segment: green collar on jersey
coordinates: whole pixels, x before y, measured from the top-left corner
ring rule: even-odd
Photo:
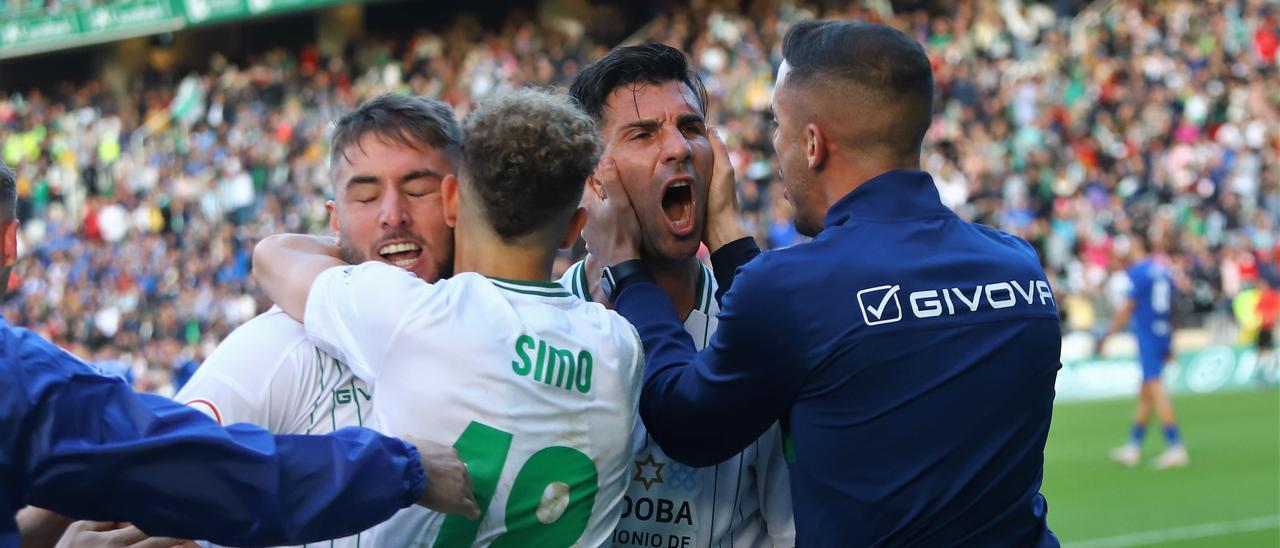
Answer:
[[[494,286],[505,290],[523,294],[551,297],[573,297],[564,287],[557,283],[553,282],[544,282],[506,279],[497,277],[486,276]]]
[[[710,303],[712,296],[710,271],[706,266],[700,263],[700,267],[698,279],[696,286],[698,293],[695,308],[704,314],[710,315]],[[588,288],[589,288],[584,259],[579,261],[570,267],[570,270],[577,269],[574,273],[569,276],[569,282],[572,293],[589,302],[593,301]]]

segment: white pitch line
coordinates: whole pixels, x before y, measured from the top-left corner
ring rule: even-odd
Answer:
[[[1198,525],[1127,534],[1064,544],[1064,546],[1072,548],[1091,548],[1135,546],[1182,540],[1212,537],[1238,533],[1266,530],[1280,528],[1280,514],[1232,521],[1210,523]]]

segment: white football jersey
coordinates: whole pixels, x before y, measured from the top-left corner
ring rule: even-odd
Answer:
[[[235,329],[203,363],[187,384],[174,396],[175,400],[202,411],[222,424],[251,423],[277,434],[324,434],[349,426],[364,426],[372,411],[371,392],[348,368],[310,343],[303,325],[291,318],[276,306]],[[341,539],[310,544],[311,547],[354,548],[370,546],[371,534],[367,532]]]
[[[776,423],[743,452],[718,465],[696,468],[686,466],[669,458],[647,433],[642,423],[638,421],[633,435],[636,450],[620,523],[612,538],[613,547],[683,546],[789,547],[796,543],[788,467],[784,458],[780,428]],[[683,324],[699,351],[707,345],[716,327],[719,305],[715,299],[716,283],[711,271],[703,265],[698,282],[697,302]],[[591,299],[583,260],[568,267],[560,282],[580,298]]]
[[[574,297],[558,284],[511,281],[464,273],[431,285],[402,270],[379,262],[328,269],[314,282],[306,306],[304,327],[315,344],[344,363],[377,395],[370,423],[388,435],[429,440],[454,446],[467,464],[483,516],[477,521],[412,508],[374,529],[375,546],[598,546],[608,542],[622,512],[632,452],[630,432],[636,421],[643,355],[635,329],[616,313]]]

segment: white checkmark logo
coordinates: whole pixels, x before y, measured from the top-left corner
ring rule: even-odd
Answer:
[[[883,296],[879,306],[873,307],[868,306],[866,309],[878,319],[880,319],[891,298],[899,291],[900,287],[901,286],[895,285]]]
[[[897,295],[900,289],[900,285],[885,285],[861,290],[857,294],[858,303],[865,323],[870,326],[896,322],[902,320],[902,312]],[[868,296],[866,300],[873,303],[874,295],[883,292],[880,301],[873,306],[864,301],[864,295]],[[890,312],[890,304],[894,304],[893,309]]]

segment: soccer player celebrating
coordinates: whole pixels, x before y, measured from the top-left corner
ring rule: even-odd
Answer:
[[[342,260],[354,264],[376,261],[404,268],[431,283],[453,272],[453,232],[444,222],[440,189],[442,178],[455,173],[461,150],[462,132],[450,108],[442,102],[403,94],[387,94],[369,100],[336,122],[331,140],[330,162],[335,198],[327,204]],[[275,307],[230,333],[175,398],[204,412],[224,424],[248,422],[281,434],[325,433],[349,426],[364,426],[372,411],[372,390],[343,363],[310,343],[302,325]],[[369,540],[369,533],[336,540],[336,548],[356,547]]]
[[[715,277],[695,256],[701,240],[715,235],[706,226],[709,185],[733,198],[733,171],[722,142],[709,133],[705,119],[706,97],[699,77],[690,71],[682,52],[659,43],[618,48],[578,73],[569,93],[597,121],[606,144],[606,160],[597,177],[615,179],[631,198],[642,233],[644,264],[671,299],[698,349],[705,347],[719,320]],[[634,432],[636,448],[635,465],[621,522],[613,538],[613,546],[652,546],[657,538],[664,545],[791,546],[795,543],[789,481],[777,424],[771,427],[746,450],[717,465],[691,468],[669,458],[640,424]],[[561,283],[579,297],[608,304],[612,296],[599,259],[590,255],[567,269]],[[602,181],[593,179],[586,194],[588,201],[603,192]],[[584,233],[589,244],[596,235],[589,224]]]
[[[100,374],[86,363],[27,330],[10,326],[0,317],[0,394],[6,395],[0,411],[0,546],[18,546],[20,533],[23,546],[48,542],[62,527],[47,530],[36,521],[60,521],[47,512],[19,526],[11,516],[27,503],[75,516],[111,521],[130,520],[157,534],[209,538],[242,546],[313,541],[340,536],[371,526],[413,501],[442,510],[478,515],[465,466],[451,449],[432,443],[409,445],[356,427],[325,436],[274,436],[252,425],[239,424],[223,429],[195,410],[155,395],[136,393],[120,379]],[[0,280],[6,280],[18,254],[14,174],[0,161]],[[144,536],[138,529],[98,540],[134,543]],[[171,544],[177,540],[156,538],[138,544]],[[82,538],[67,542],[80,547]]]
[[[623,272],[613,278],[615,308],[633,323],[644,340],[647,366],[640,408],[646,429],[668,455],[694,465],[714,464],[744,450],[777,421],[786,424],[798,546],[1058,546],[1047,524],[1047,503],[1039,493],[1061,341],[1057,307],[1035,251],[1027,241],[960,219],[942,203],[932,177],[919,169],[920,148],[931,119],[934,86],[930,62],[919,43],[890,26],[842,21],[804,21],[794,24],[785,36],[772,107],[778,124],[773,136],[786,196],[796,209],[796,229],[814,241],[761,255],[727,207],[709,206],[712,262],[718,276],[740,266],[723,296],[717,331],[698,352],[668,295],[643,265],[644,232],[624,187],[603,177],[604,197],[588,206],[591,224],[603,234],[589,245],[602,263]]]
[[[1153,463],[1157,469],[1189,465],[1189,455],[1181,440],[1172,403],[1161,379],[1163,368],[1171,354],[1172,336],[1172,304],[1175,290],[1172,275],[1163,260],[1149,254],[1148,244],[1143,236],[1135,233],[1128,238],[1130,266],[1126,273],[1130,283],[1126,302],[1115,315],[1109,328],[1097,341],[1096,353],[1100,354],[1106,339],[1131,323],[1138,345],[1142,378],[1132,431],[1128,443],[1111,451],[1112,460],[1130,467],[1136,466],[1141,457],[1141,447],[1151,409],[1155,409],[1163,426],[1167,448]]]
[[[549,278],[556,250],[575,241],[586,218],[578,203],[602,149],[593,122],[563,97],[526,90],[490,95],[466,118],[459,174],[441,180],[444,219],[455,229],[455,277],[431,285],[403,270],[375,262],[349,267],[332,241],[299,235],[276,235],[261,242],[254,252],[254,275],[269,297],[291,316],[303,320],[311,340],[343,362],[378,395],[370,422],[380,429],[453,444],[468,466],[482,517],[477,521],[431,513],[414,532],[395,527],[400,515],[375,531],[373,542],[388,545],[597,546],[607,542],[621,514],[631,455],[628,435],[635,422],[642,354],[634,329],[613,312],[574,297]]]

